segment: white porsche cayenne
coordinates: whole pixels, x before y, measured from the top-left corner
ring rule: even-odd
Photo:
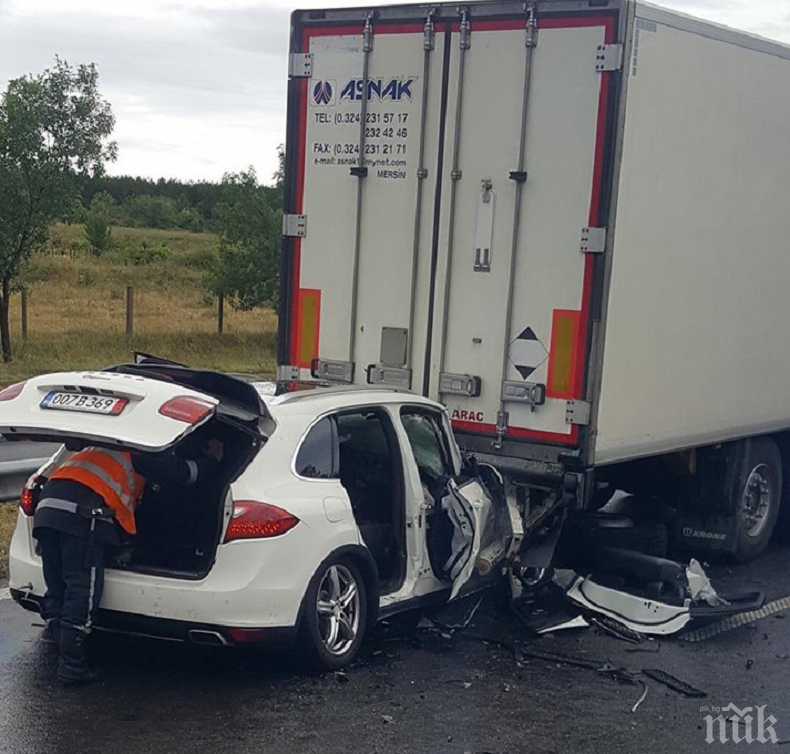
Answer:
[[[405,391],[350,388],[317,389],[274,396],[263,386],[240,378],[148,360],[103,371],[43,375],[0,392],[0,432],[5,438],[61,442],[63,448],[27,482],[10,551],[10,593],[23,606],[35,611],[46,587],[31,531],[37,491],[53,468],[78,447],[97,445],[146,453],[171,449],[189,459],[210,437],[222,440],[226,449],[219,474],[198,489],[148,486],[137,512],[138,535],[109,562],[97,628],[209,644],[281,643],[296,639],[313,663],[335,669],[354,659],[366,631],[381,617],[421,606],[425,600],[447,600],[476,587],[503,557],[511,539],[511,519],[490,469],[484,486],[474,464],[464,466],[443,406]]]

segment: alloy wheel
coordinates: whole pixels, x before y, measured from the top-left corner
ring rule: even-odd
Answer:
[[[360,628],[360,593],[355,577],[347,567],[341,564],[334,564],[327,569],[318,590],[317,609],[319,633],[324,646],[329,653],[336,656],[344,655],[352,647]]]

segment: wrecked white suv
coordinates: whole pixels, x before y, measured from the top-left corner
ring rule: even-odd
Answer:
[[[420,606],[426,600],[447,600],[475,587],[481,572],[493,573],[509,542],[509,518],[500,499],[494,500],[472,466],[465,468],[442,405],[407,392],[353,388],[302,391],[273,396],[254,383],[230,376],[163,363],[146,362],[97,372],[52,374],[35,378],[0,392],[0,432],[4,437],[66,443],[26,486],[10,551],[11,594],[22,605],[35,611],[46,587],[31,532],[37,492],[50,471],[74,449],[89,444],[149,453],[171,448],[188,459],[210,437],[222,439],[226,450],[218,475],[197,489],[147,487],[137,515],[138,536],[108,564],[105,590],[97,621],[98,628],[211,644],[274,643],[298,638],[305,653],[317,664],[335,669],[354,659],[366,631],[381,617]]]

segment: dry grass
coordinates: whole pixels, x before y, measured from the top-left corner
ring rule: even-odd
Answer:
[[[12,535],[16,524],[17,514],[17,507],[16,503],[0,503],[0,579],[8,579],[8,568],[9,548]]]
[[[12,332],[14,336],[14,362],[0,366],[0,385],[48,371],[97,368],[127,360],[133,350],[145,351],[204,368],[272,375],[275,367],[276,314],[267,308],[244,313],[225,306],[225,334],[216,334],[216,302],[206,291],[204,284],[206,258],[210,258],[217,239],[210,234],[171,230],[113,228],[113,238],[118,247],[99,259],[81,248],[73,255],[68,250],[80,246],[81,227],[57,226],[53,231],[53,245],[33,259],[26,274],[29,290],[28,341],[20,340],[19,296],[12,303]],[[167,247],[167,257],[144,265],[131,265],[124,254],[144,244],[151,248]],[[125,286],[134,285],[134,336],[128,340],[125,335]]]

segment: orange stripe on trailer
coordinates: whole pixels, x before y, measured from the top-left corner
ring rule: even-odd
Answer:
[[[547,381],[547,397],[571,399],[576,397],[577,385],[577,376],[576,362],[579,352],[578,344],[581,332],[581,312],[572,310],[554,310],[553,314],[550,352]]]
[[[300,289],[298,297],[297,326],[297,363],[299,367],[309,368],[312,361],[318,357],[319,344],[320,314],[321,291],[317,289]]]

